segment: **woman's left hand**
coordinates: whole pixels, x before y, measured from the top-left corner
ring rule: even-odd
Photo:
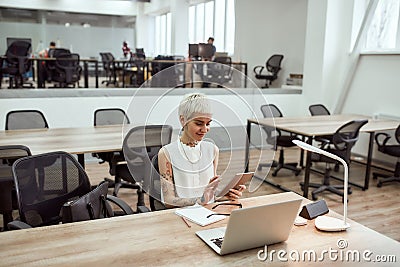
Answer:
[[[237,189],[233,189],[235,188],[230,189],[228,193],[226,195],[227,198],[232,201],[236,200],[242,197],[242,193],[246,188],[246,186],[244,185],[239,185],[239,188]]]

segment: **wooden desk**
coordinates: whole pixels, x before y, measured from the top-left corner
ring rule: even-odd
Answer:
[[[133,127],[133,125],[112,125],[108,126],[103,126],[75,128],[56,128],[42,129],[20,130],[6,130],[0,131],[0,146],[15,144],[24,145],[30,148],[32,154],[37,154],[55,151],[64,151],[73,154],[77,154],[79,162],[80,162],[84,168],[84,153],[104,152],[117,151],[122,150],[123,132]]]
[[[190,228],[171,210],[156,212],[60,225],[0,233],[0,266],[34,265],[45,266],[157,266],[163,265],[184,266],[251,266],[265,264],[274,266],[293,265],[299,266],[299,263],[290,260],[285,263],[279,262],[275,255],[274,262],[263,262],[258,259],[257,254],[262,248],[258,248],[223,256],[219,256],[194,234],[197,230],[225,226],[229,218],[205,227],[201,227],[192,223]],[[363,253],[366,249],[372,252],[371,258],[381,255],[395,255],[398,261],[400,257],[400,243],[359,224],[350,220],[351,226],[347,231],[335,233],[319,232],[314,226],[314,221],[309,221],[307,226],[294,226],[288,240],[278,244],[268,246],[268,251],[274,250],[297,251],[313,250],[319,255],[325,250],[334,249],[338,250],[338,240],[348,243],[348,247],[342,250],[357,250]],[[240,200],[244,207],[272,203],[278,199],[289,199],[301,197],[293,193],[283,193]],[[326,254],[324,264],[336,265],[344,263],[330,260]],[[365,266],[365,261],[351,262],[347,266]],[[311,262],[307,260],[302,264],[321,266],[321,262]]]
[[[349,121],[359,119],[369,119],[368,123],[361,128],[359,132],[365,132],[370,134],[365,178],[364,181],[364,185],[360,185],[351,182],[349,183],[365,190],[368,189],[370,172],[371,167],[373,147],[375,132],[380,131],[396,129],[399,125],[399,121],[385,120],[373,120],[368,116],[353,114],[341,114],[339,115],[313,116],[295,117],[264,118],[260,119],[248,119],[247,126],[247,133],[245,159],[245,171],[248,171],[249,151],[249,142],[251,134],[251,124],[255,124],[268,126],[301,135],[307,137],[307,141],[310,145],[314,137],[333,134],[341,126]],[[311,152],[307,152],[304,183],[304,191],[303,196],[308,198],[308,190],[311,160]]]

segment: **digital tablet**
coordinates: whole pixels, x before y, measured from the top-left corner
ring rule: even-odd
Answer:
[[[221,180],[216,191],[216,197],[218,198],[222,197],[228,193],[231,188],[239,189],[239,185],[246,184],[253,177],[254,173],[255,172],[248,172],[246,173],[238,173],[230,180],[227,178]]]

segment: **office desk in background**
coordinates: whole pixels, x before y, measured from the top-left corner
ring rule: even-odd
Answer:
[[[19,130],[4,130],[0,131],[0,146],[7,145],[24,145],[30,148],[33,155],[55,151],[64,151],[69,153],[78,155],[78,160],[84,168],[84,153],[107,152],[118,151],[122,150],[123,134],[123,130],[127,130],[135,126],[126,124],[124,129],[122,125],[108,125],[106,126],[97,126],[74,128],[55,128],[41,129]]]
[[[341,114],[339,115],[293,117],[266,118],[256,119],[248,119],[247,126],[247,132],[245,158],[245,171],[248,171],[249,159],[249,142],[251,134],[251,124],[257,124],[261,126],[266,126],[275,127],[281,130],[297,134],[307,138],[307,143],[312,144],[313,139],[317,136],[329,135],[334,133],[342,125],[352,120],[361,119],[369,119],[368,123],[361,128],[360,132],[369,133],[369,142],[365,177],[363,186],[349,181],[349,183],[364,190],[368,189],[372,157],[375,132],[395,129],[399,126],[399,121],[387,120],[373,120],[368,116],[353,114]],[[304,180],[304,189],[303,196],[308,198],[308,190],[311,162],[311,152],[307,152]],[[274,186],[281,187],[266,180],[266,182]]]
[[[228,223],[228,218],[204,228],[192,223],[190,228],[184,223],[180,217],[174,214],[175,209],[161,211],[68,224],[66,224],[0,233],[0,266],[34,265],[38,266],[113,266],[174,266],[178,265],[191,266],[251,266],[265,264],[269,266],[318,265],[324,264],[337,265],[347,263],[339,259],[331,261],[327,252],[323,262],[315,262],[307,260],[298,262],[280,262],[275,252],[273,262],[259,260],[257,254],[262,248],[257,248],[220,257],[195,235],[195,231],[224,226]],[[362,225],[350,220],[351,227],[347,231],[334,233],[322,232],[315,229],[313,221],[309,221],[307,226],[294,226],[287,241],[273,245],[268,246],[268,251],[274,250],[295,251],[301,252],[312,250],[320,256],[324,250],[351,251],[358,250],[361,254],[367,250],[373,252],[368,256],[372,259],[379,255],[395,255],[398,262],[400,258],[400,243],[374,231]],[[293,193],[283,193],[240,200],[244,208],[264,204],[272,203],[278,199],[292,199],[301,197]],[[366,266],[366,262],[361,257],[361,262],[348,262],[347,266]],[[382,265],[388,265],[388,263],[375,263],[374,266]],[[345,243],[348,247],[337,248]],[[303,203],[310,202],[304,198]],[[290,258],[287,253],[285,257]]]

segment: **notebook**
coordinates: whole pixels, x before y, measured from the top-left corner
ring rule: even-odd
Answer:
[[[184,217],[188,220],[197,224],[201,226],[205,226],[224,219],[227,216],[221,215],[211,215],[216,213],[200,205],[196,204],[196,205],[184,208],[178,209],[174,212],[179,216]]]
[[[227,226],[199,231],[195,234],[200,238],[218,254],[222,255],[254,248],[277,243],[287,240],[302,201],[300,197],[298,199],[282,200],[269,204],[253,207],[233,210],[230,216]]]

